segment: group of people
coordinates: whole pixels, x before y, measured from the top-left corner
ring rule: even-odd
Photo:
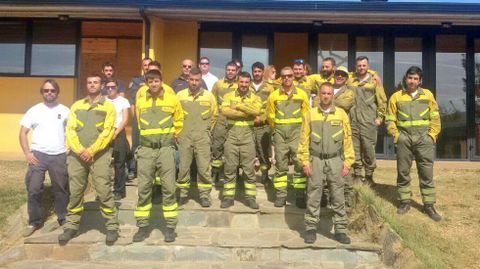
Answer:
[[[118,238],[118,216],[114,201],[125,197],[126,167],[128,151],[136,152],[134,160],[128,165],[138,180],[138,200],[134,213],[139,228],[133,237],[133,242],[141,242],[148,237],[153,188],[156,183],[161,185],[162,208],[165,224],[164,241],[175,241],[178,207],[188,202],[191,185],[197,185],[200,205],[205,208],[212,205],[210,193],[215,183],[222,183],[220,208],[228,208],[234,204],[238,177],[243,179],[243,193],[245,205],[253,209],[259,208],[256,198],[256,171],[261,171],[263,184],[270,181],[268,172],[273,164],[276,172],[271,180],[275,193],[274,207],[286,206],[289,164],[294,166],[292,183],[296,207],[306,209],[304,242],[315,243],[324,189],[328,189],[328,200],[334,213],[333,218],[336,240],[345,244],[351,243],[347,233],[348,217],[345,208],[351,206],[353,181],[374,184],[373,175],[376,167],[375,148],[378,127],[385,121],[397,148],[399,215],[409,211],[411,198],[410,169],[414,158],[417,163],[425,213],[436,222],[442,218],[435,209],[435,190],[433,182],[433,163],[436,140],[440,131],[440,120],[437,103],[429,90],[420,87],[423,73],[420,68],[413,66],[407,70],[403,81],[388,103],[380,77],[369,66],[368,58],[362,55],[356,59],[356,71],[350,72],[343,66],[337,66],[333,58],[324,58],[319,74],[306,75],[306,62],[299,58],[290,66],[283,67],[277,79],[275,67],[256,62],[251,66],[251,73],[243,71],[242,61],[232,60],[225,65],[225,76],[220,80],[209,72],[210,59],[201,57],[196,68],[190,59],[182,60],[180,76],[169,85],[164,83],[160,63],[147,58],[142,61],[143,75],[133,78],[128,91],[123,83],[114,77],[114,64],[105,63],[101,74],[89,75],[86,80],[87,96],[75,102],[70,109],[56,102],[61,89],[54,80],[46,80],[39,89],[44,101],[30,109],[21,121],[20,142],[29,165],[25,181],[27,186],[29,223],[24,235],[29,236],[42,225],[40,201],[45,173],[49,172],[55,199],[55,211],[64,231],[58,238],[63,245],[77,235],[83,210],[83,198],[90,173],[107,229],[106,244],[113,244]],[[125,133],[130,109],[134,111],[132,127],[132,149],[128,144]],[[112,183],[110,164],[113,155],[115,178]],[[31,147],[27,139],[28,130],[33,130]]]

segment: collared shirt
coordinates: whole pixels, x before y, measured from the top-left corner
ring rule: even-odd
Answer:
[[[189,87],[189,83],[187,79],[185,79],[182,75],[180,76],[170,84],[171,88],[177,93],[182,90]],[[204,80],[202,78],[201,83],[201,87],[203,88],[207,88],[207,86]]]
[[[178,92],[177,95],[182,107],[184,115],[184,130],[181,135],[189,135],[193,132],[204,132],[204,130],[213,130],[218,114],[218,110],[215,97],[207,89],[201,88],[197,93],[193,93],[187,88]]]

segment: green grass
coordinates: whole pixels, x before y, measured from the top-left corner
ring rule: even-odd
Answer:
[[[3,231],[8,217],[21,207],[26,201],[26,188],[24,182],[24,177],[27,167],[25,162],[19,161],[0,161],[0,231]]]

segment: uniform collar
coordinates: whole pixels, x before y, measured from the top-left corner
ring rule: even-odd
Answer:
[[[296,81],[298,83],[306,82],[307,81],[307,77],[305,76],[303,76],[303,77],[297,80],[298,79],[294,79],[294,81]]]
[[[333,101],[330,108],[330,111],[327,113],[332,114],[334,114],[336,110],[336,108],[334,104],[333,105]],[[318,112],[320,113],[324,113],[325,112],[321,109],[320,105],[320,103],[317,107]]]
[[[189,88],[188,90],[188,96],[199,97],[197,96],[202,96],[204,93],[205,89],[201,88],[200,89],[197,93],[196,95],[193,95],[191,91],[190,90]]]
[[[152,97],[151,92],[149,88],[146,93],[147,100],[149,98],[153,98],[153,95]],[[161,88],[159,95],[157,96],[163,98],[163,97],[165,93],[165,89],[164,91],[163,87],[162,85],[162,90]]]
[[[418,95],[424,95],[425,93],[423,88],[419,87],[418,86],[417,91]],[[403,94],[407,94],[410,95],[410,94],[404,86],[402,83],[402,92]]]
[[[99,104],[103,105],[105,103],[106,99],[106,97],[105,96],[101,96],[97,102],[94,104]],[[83,99],[84,103],[90,103],[90,99],[91,100],[88,95]]]
[[[244,95],[243,96],[250,98],[251,94],[251,93],[250,89],[249,91],[246,91],[248,92]],[[239,91],[239,90],[238,88],[235,92],[235,96],[242,96],[242,95]]]
[[[297,87],[294,86],[296,85],[292,85],[293,88],[291,93],[293,94],[297,94]],[[287,94],[284,88],[283,87],[282,85],[280,93],[281,92],[283,94]]]
[[[229,81],[225,76],[223,79],[224,83],[232,85],[236,83],[236,78],[235,78],[231,81]]]

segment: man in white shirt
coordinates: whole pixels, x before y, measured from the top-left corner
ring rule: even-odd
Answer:
[[[115,125],[116,129],[112,140],[115,176],[114,177],[114,188],[113,192],[114,200],[120,200],[126,196],[126,190],[125,186],[127,178],[127,175],[125,170],[128,153],[130,147],[126,138],[125,127],[128,122],[130,104],[127,99],[119,95],[117,80],[110,78],[105,81],[105,88],[107,91],[107,99],[113,103],[116,111],[116,120]]]
[[[25,182],[28,194],[28,225],[23,234],[26,238],[42,226],[43,222],[43,216],[41,203],[41,199],[44,188],[45,172],[48,171],[51,180],[52,190],[54,198],[54,208],[59,226],[64,224],[67,211],[67,205],[69,197],[69,188],[66,161],[65,130],[69,109],[65,106],[57,102],[60,89],[56,81],[51,79],[45,81],[40,89],[40,93],[43,98],[43,102],[31,107],[25,114],[20,123],[21,126],[19,136],[20,144],[28,164],[28,170],[25,178]],[[28,133],[32,129],[32,142],[29,146],[28,139]]]
[[[210,68],[210,61],[208,57],[201,57],[199,62],[198,65],[198,66],[202,73],[202,78],[205,83],[207,87],[210,92],[212,91],[213,86],[218,79],[219,78],[209,72]]]

